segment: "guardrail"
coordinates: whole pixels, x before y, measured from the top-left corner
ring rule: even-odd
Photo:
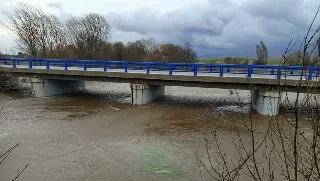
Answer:
[[[282,76],[299,76],[303,75],[309,80],[316,76],[317,77],[320,73],[320,66],[289,66],[267,65],[252,65],[230,64],[212,64],[190,63],[171,63],[149,62],[139,62],[117,61],[91,60],[74,60],[52,59],[40,59],[18,58],[0,58],[0,66],[3,65],[8,66],[13,68],[17,68],[21,66],[26,66],[22,68],[39,68],[39,66],[42,68],[49,69],[55,67],[62,67],[65,71],[75,67],[85,71],[92,69],[96,69],[100,68],[102,72],[103,71],[108,71],[108,69],[123,69],[124,72],[128,72],[130,70],[145,70],[145,74],[150,74],[151,71],[168,71],[168,75],[171,75],[175,72],[192,72],[195,77],[200,73],[218,73],[221,78],[226,74],[230,73],[235,74],[243,74],[251,78],[253,74],[266,75],[274,75],[278,78]]]

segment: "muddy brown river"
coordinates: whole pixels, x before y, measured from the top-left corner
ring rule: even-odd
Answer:
[[[231,92],[221,89],[188,88],[182,87],[166,87],[166,96],[147,105],[137,106],[131,106],[130,90],[128,84],[86,82],[87,90],[75,94],[33,99],[29,93],[21,91],[12,93],[0,92],[1,100],[1,117],[0,152],[3,152],[17,143],[21,143],[0,166],[0,180],[12,180],[23,167],[29,163],[29,167],[22,173],[18,180],[47,181],[94,181],[161,180],[201,180],[198,160],[195,153],[202,159],[206,159],[205,148],[203,140],[212,129],[217,130],[219,135],[223,138],[223,144],[226,149],[233,141],[228,138],[234,128],[225,115],[229,114],[238,115],[241,110],[238,101],[238,94],[245,114],[248,113],[250,97],[248,91]],[[264,122],[265,116],[253,114],[253,120],[261,124],[261,129],[268,125]],[[203,174],[203,180],[212,180],[209,175]],[[219,168],[219,159],[214,162]]]

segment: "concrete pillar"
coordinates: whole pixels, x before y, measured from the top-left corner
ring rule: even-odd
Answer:
[[[146,104],[164,95],[165,95],[165,86],[155,85],[137,84],[131,84],[131,88],[132,104],[135,105],[141,105]]]
[[[67,80],[49,79],[31,78],[31,82],[32,92],[33,97],[46,97],[61,94],[69,93],[85,89],[85,85],[84,81],[80,80]]]
[[[254,109],[259,113],[263,115],[271,116],[275,116],[278,115],[279,111],[280,101],[281,103],[281,97],[282,93],[278,91],[251,91],[251,96]]]
[[[257,109],[255,107],[257,99],[257,98],[259,95],[260,91],[258,90],[251,90],[251,97],[252,105],[253,109]]]

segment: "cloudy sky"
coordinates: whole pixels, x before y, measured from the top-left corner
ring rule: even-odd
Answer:
[[[255,57],[255,44],[261,40],[265,42],[269,48],[270,55],[273,57],[279,57],[284,50],[291,39],[296,39],[298,36],[303,37],[306,33],[316,11],[320,4],[320,0],[40,0],[1,0],[0,8],[10,10],[13,6],[19,2],[27,3],[34,6],[39,7],[48,12],[57,15],[62,21],[66,21],[70,16],[80,16],[84,14],[93,12],[103,14],[112,27],[112,41],[120,40],[126,42],[144,38],[154,38],[158,42],[182,43],[189,41],[195,48],[199,57],[247,56],[251,57]],[[0,29],[0,50],[2,52],[15,46],[14,36],[4,29]],[[320,17],[316,19],[316,25],[320,25]]]

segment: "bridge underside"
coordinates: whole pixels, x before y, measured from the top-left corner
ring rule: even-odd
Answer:
[[[72,80],[92,81],[111,82],[152,85],[175,86],[194,87],[213,88],[230,89],[253,90],[259,90],[263,91],[278,90],[284,92],[297,92],[298,89],[300,93],[306,93],[310,92],[310,87],[312,87],[312,93],[320,93],[320,82],[316,81],[283,79],[251,78],[223,77],[188,76],[173,75],[169,76],[165,75],[151,74],[126,73],[112,72],[76,71],[70,70],[66,71],[62,70],[49,70],[43,69],[39,70],[29,69],[21,69],[23,68],[16,69],[0,67],[0,72],[6,72],[18,77],[25,77],[47,79]]]
[[[80,80],[68,80],[50,79],[31,78],[31,80],[32,94],[34,98],[43,97],[47,97],[56,95],[69,93],[82,90],[85,89],[85,85],[84,81]]]
[[[49,79],[31,78],[31,82],[32,94],[34,98],[54,96],[55,95],[64,94],[79,91],[85,89],[85,82],[82,80],[69,80]],[[131,99],[133,105],[140,105],[147,104],[160,97],[165,95],[165,86],[157,85],[135,84],[131,84]]]
[[[299,89],[299,93],[310,92],[310,87],[312,87],[312,93],[320,93],[319,81],[275,79],[253,78],[219,77],[191,76],[170,75],[172,76],[163,75],[127,73],[113,72],[76,71],[68,70],[69,71],[59,70],[49,70],[43,69],[39,70],[29,69],[0,68],[0,72],[6,72],[14,76],[23,77],[31,77],[33,81],[32,84],[34,95],[34,97],[50,96],[60,94],[67,93],[83,89],[84,87],[83,81],[98,81],[107,82],[130,83],[132,92],[132,104],[137,105],[146,104],[165,94],[164,87],[167,86],[177,86],[194,87],[215,88],[252,90],[252,98],[254,107],[260,114],[272,116],[277,115],[281,96],[281,92],[297,92]]]
[[[32,90],[33,97],[45,97],[68,93],[85,89],[85,84],[83,80],[67,80],[51,79],[47,79],[31,78],[31,82]],[[251,91],[252,101],[254,109],[259,113],[263,115],[272,116],[278,115],[279,106],[281,97],[281,92],[277,91],[256,91]],[[133,84],[131,84],[131,103],[134,105],[140,105],[147,104],[151,102],[160,97],[165,95],[165,86],[161,85],[134,84]]]

